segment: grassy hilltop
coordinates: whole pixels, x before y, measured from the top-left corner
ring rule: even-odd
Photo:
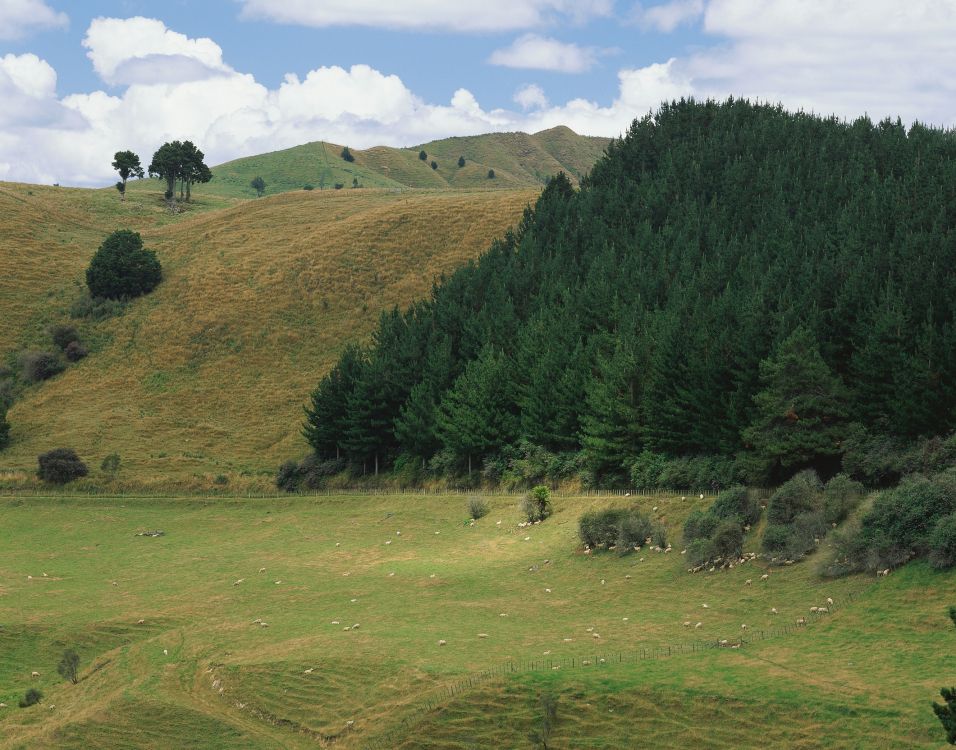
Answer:
[[[119,453],[124,464],[119,477],[140,482],[205,481],[218,474],[262,473],[265,484],[280,461],[306,449],[298,433],[304,400],[345,344],[368,336],[381,310],[425,296],[436,278],[478,255],[519,218],[538,190],[413,192],[397,193],[382,190],[304,191],[244,202],[198,188],[186,213],[172,216],[164,211],[160,191],[131,191],[124,205],[115,192],[48,188],[7,183],[0,186],[4,231],[0,237],[0,357],[14,367],[17,351],[52,348],[46,330],[51,323],[70,322],[69,306],[82,293],[84,269],[106,234],[121,227],[142,231],[146,247],[156,250],[163,265],[164,281],[155,292],[132,303],[122,316],[100,322],[76,321],[92,354],[54,379],[29,388],[10,410],[13,442],[0,456],[0,469],[34,471],[38,453],[60,445],[73,447],[96,468],[105,455]]]
[[[553,748],[941,748],[943,734],[929,707],[941,684],[951,684],[954,630],[944,610],[956,600],[956,578],[913,563],[886,578],[856,577],[821,582],[812,561],[769,571],[756,561],[725,572],[688,574],[678,538],[673,553],[582,554],[575,535],[580,512],[615,501],[557,497],[555,515],[541,525],[521,529],[514,497],[491,498],[491,514],[469,527],[464,496],[401,496],[255,499],[0,498],[0,703],[0,748],[174,747],[233,748],[274,747],[411,748],[528,747],[541,692],[559,698]],[[706,506],[713,498],[642,497],[643,510],[665,521],[673,537],[691,508]],[[80,683],[74,687],[55,675],[56,661],[68,646],[81,654]],[[831,596],[834,612],[783,635],[756,641],[757,634],[793,624]],[[659,659],[640,660],[641,649],[683,645],[686,652]],[[45,693],[42,704],[22,711],[15,703],[29,686]],[[751,640],[738,649],[709,647],[721,638],[734,643]],[[166,531],[160,539],[134,535],[152,528]],[[495,667],[496,675],[475,681],[480,672]]]

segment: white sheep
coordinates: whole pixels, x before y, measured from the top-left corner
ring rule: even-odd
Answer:
[[[37,671],[32,671],[31,676],[33,678],[38,678],[40,677],[40,673]]]
[[[769,574],[763,574],[760,579],[763,581],[765,581],[769,579]]]
[[[685,621],[682,623],[683,627],[687,628],[691,626],[691,622],[689,621]]]
[[[309,668],[305,670],[304,669],[303,674],[312,674],[314,670],[314,668]]]
[[[828,597],[827,600],[826,599],[828,605],[831,606],[834,604],[834,600],[832,598]]]
[[[775,608],[771,608],[771,613],[774,614],[778,614],[778,610]]]
[[[262,573],[266,572],[266,568],[265,567],[261,567],[258,571],[258,573]]]
[[[742,624],[741,627],[741,629],[745,630],[748,629],[748,625],[746,624]]]
[[[438,645],[440,646],[444,646],[448,644],[447,643],[446,640],[442,639],[438,641]]]
[[[476,636],[480,639],[486,639],[489,637],[487,633],[480,633]]]
[[[752,585],[752,579],[746,579],[745,581],[745,585]]]
[[[694,629],[700,629],[702,626],[702,622],[697,622],[694,627],[696,628]]]
[[[137,625],[141,625],[145,624],[145,619],[142,618],[137,621]]]
[[[233,583],[233,586],[237,586],[243,582],[244,582],[244,579],[242,578],[238,579]]]

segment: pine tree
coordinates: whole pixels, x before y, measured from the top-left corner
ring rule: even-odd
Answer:
[[[357,346],[351,345],[346,347],[339,361],[322,380],[317,388],[312,392],[310,406],[306,408],[306,421],[303,428],[303,434],[315,453],[326,458],[341,458],[344,445],[346,433],[349,422],[348,406],[350,395],[355,389],[356,382],[364,366],[364,355]]]

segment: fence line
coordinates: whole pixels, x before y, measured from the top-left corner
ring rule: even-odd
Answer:
[[[586,657],[575,656],[556,659],[538,659],[511,661],[478,672],[439,688],[439,694],[428,699],[402,720],[398,725],[379,737],[363,744],[364,750],[387,750],[395,746],[396,740],[407,735],[407,730],[429,713],[444,705],[444,700],[453,698],[464,692],[508,675],[548,670],[587,669],[610,665],[668,658],[685,655],[691,655],[724,648],[739,649],[751,644],[775,638],[785,637],[801,631],[831,614],[850,605],[861,592],[850,592],[837,604],[829,605],[826,612],[808,612],[804,625],[792,624],[766,629],[751,630],[737,639],[709,639],[681,643],[674,646],[645,647],[632,652],[606,652]]]

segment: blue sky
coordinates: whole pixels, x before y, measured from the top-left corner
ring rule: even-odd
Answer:
[[[851,119],[866,114],[874,120],[889,116],[952,128],[956,119],[956,0],[566,0],[83,0],[0,0],[0,179],[102,186],[115,179],[109,166],[114,151],[131,147],[145,159],[165,140],[189,137],[204,149],[212,163],[319,139],[361,148],[378,144],[407,146],[442,137],[505,130],[534,131],[563,123],[585,134],[614,136],[668,98],[742,96]]]

